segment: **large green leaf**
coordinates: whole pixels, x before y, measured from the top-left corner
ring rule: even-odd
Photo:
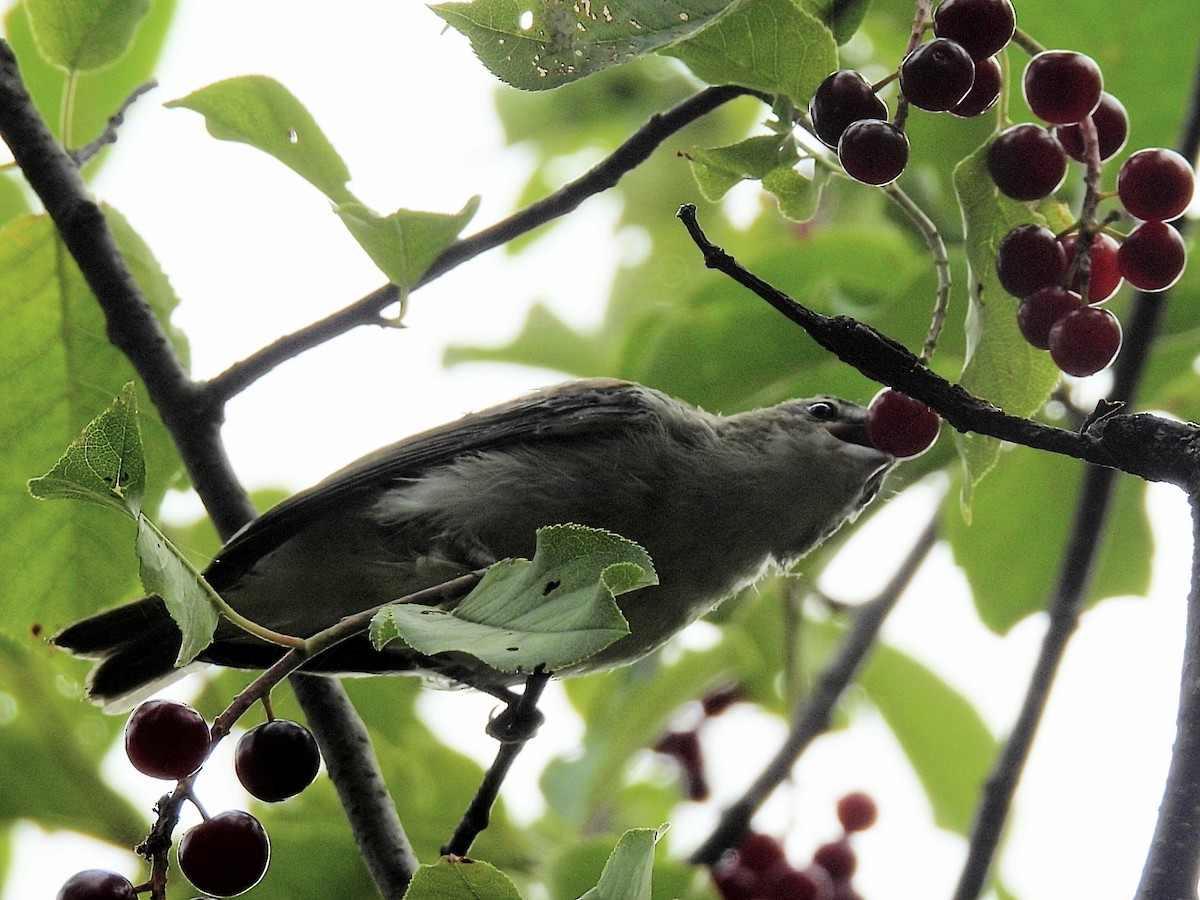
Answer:
[[[0,796],[0,824],[22,819],[35,821],[46,828],[69,828],[129,847],[146,834],[149,826],[148,812],[139,813],[100,776],[100,763],[125,723],[81,702],[78,695],[64,689],[64,680],[51,662],[48,649],[0,636],[0,681],[5,687],[0,699],[3,738],[0,742],[0,765],[7,774]]]
[[[25,0],[25,6],[38,46],[47,60],[67,70],[80,71],[102,68],[115,62],[130,48],[137,30],[150,8],[150,0]]]
[[[355,198],[345,187],[351,177],[348,168],[305,107],[281,83],[265,76],[239,76],[213,84],[166,104],[167,108],[187,108],[204,115],[209,133],[217,139],[245,143],[275,157],[317,188],[335,203],[354,202]]]
[[[7,438],[0,442],[0,520],[5,522],[5,540],[0,543],[0,567],[5,572],[0,605],[0,631],[23,636],[35,622],[49,632],[136,589],[137,574],[132,523],[89,504],[44,504],[31,500],[24,482],[48,469],[95,415],[135,375],[130,364],[107,342],[104,318],[72,260],[60,244],[48,217],[25,217],[0,230],[0,330],[21,338],[0,343],[0,431]],[[149,250],[118,214],[110,210],[106,217],[145,296],[164,323],[177,302]],[[168,438],[143,396],[142,434],[146,445],[147,486],[143,509],[152,515],[168,485],[176,480],[181,469]],[[177,347],[184,349],[182,338],[168,330]]]
[[[797,106],[804,106],[819,83],[837,67],[837,50],[832,34],[826,26],[792,0],[737,0],[725,16],[690,39],[667,48],[664,52],[680,59],[701,79],[711,84],[737,84],[788,97]]]
[[[965,835],[969,831],[980,791],[986,780],[997,750],[997,742],[976,710],[957,690],[913,658],[885,644],[875,647],[863,671],[861,682],[870,699],[887,721],[921,782],[929,799],[937,825]]]
[[[526,90],[544,90],[554,88],[615,65],[625,63],[695,34],[721,15],[732,0],[700,0],[683,4],[672,0],[617,0],[604,4],[569,4],[554,0],[521,3],[516,0],[474,0],[470,3],[441,3],[430,8],[468,38],[478,58],[494,75],[512,86]]]
[[[495,867],[485,862],[467,858],[453,857],[442,857],[437,862],[419,867],[404,895],[404,900],[456,900],[460,898],[477,898],[481,900],[520,900],[520,894],[510,878]]]
[[[965,388],[1017,416],[1029,416],[1041,408],[1062,375],[1047,353],[1031,346],[1020,333],[1015,317],[1019,301],[1000,289],[993,264],[997,244],[1013,227],[1036,220],[1028,205],[1011,200],[999,194],[986,169],[987,143],[956,166],[954,180],[963,213],[971,299],[971,317],[968,323],[968,359],[960,381]],[[956,435],[964,466],[963,507],[969,511],[972,492],[996,462],[999,454],[998,440],[974,434]]]
[[[655,846],[662,834],[661,830],[643,828],[628,831],[622,835],[607,862],[598,883],[583,895],[579,900],[650,900]]]
[[[975,489],[979,513],[968,526],[958,512],[947,509],[944,529],[957,563],[966,573],[980,618],[992,630],[1002,634],[1027,615],[1045,609],[1060,575],[1059,568],[1079,497],[1083,464],[1067,457],[1017,448],[1003,454],[989,477]],[[1148,590],[1153,544],[1144,504],[1145,484],[1138,480],[1119,475],[1097,571],[1088,590],[1091,603],[1112,595],[1141,594]]]

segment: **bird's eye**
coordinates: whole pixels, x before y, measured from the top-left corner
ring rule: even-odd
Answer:
[[[830,421],[837,418],[839,413],[836,404],[828,401],[819,401],[812,403],[809,407],[809,411],[812,416],[819,421]]]

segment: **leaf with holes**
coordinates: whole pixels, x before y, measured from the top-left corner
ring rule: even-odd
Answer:
[[[642,548],[616,534],[569,524],[540,528],[533,560],[511,559],[494,564],[473,591],[451,610],[395,604],[380,611],[371,623],[371,639],[379,649],[397,637],[426,656],[451,650],[468,653],[501,672],[529,672],[541,664],[553,672],[584,660],[630,632],[613,597],[657,582],[650,558]]]

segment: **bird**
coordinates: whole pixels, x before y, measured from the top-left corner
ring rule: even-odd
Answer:
[[[369,454],[272,507],[233,535],[201,575],[239,613],[278,632],[306,638],[349,616],[508,558],[530,558],[539,527],[567,523],[609,530],[642,546],[652,559],[659,583],[621,595],[617,601],[630,632],[556,677],[620,667],[651,653],[676,633],[770,571],[785,570],[860,513],[873,500],[896,459],[870,443],[864,407],[836,397],[793,399],[759,410],[717,415],[634,382],[595,377],[556,385],[432,428]],[[98,660],[87,678],[88,697],[113,712],[128,709],[183,674],[175,665],[182,638],[162,599],[152,596],[92,615],[61,630],[51,642],[79,657]],[[313,656],[304,671],[342,675],[408,673],[503,694],[518,677],[489,668],[467,650],[423,656],[397,640],[377,650],[363,633]],[[251,669],[268,667],[285,651],[224,620],[196,662]]]

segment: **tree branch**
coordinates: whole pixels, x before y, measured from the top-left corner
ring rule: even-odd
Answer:
[[[1053,680],[1078,621],[1104,534],[1115,485],[1115,474],[1111,469],[1090,467],[1085,470],[1083,484],[1053,595],[1048,602],[1049,622],[1018,718],[985,785],[972,829],[967,857],[954,896],[955,900],[973,900],[982,894],[1008,819],[1012,801],[1048,701]],[[1167,294],[1136,293],[1132,314],[1114,370],[1112,400],[1119,403],[1133,402],[1168,299]],[[1088,193],[1081,219],[1085,227],[1095,224],[1095,193],[1098,188],[1100,161],[1094,126],[1085,119],[1085,144],[1089,157]],[[1190,114],[1185,122],[1179,146],[1188,159],[1194,159],[1200,144],[1200,63],[1196,67]],[[1166,452],[1181,452],[1181,458],[1187,459],[1188,450],[1167,446]],[[1082,235],[1076,257],[1086,263]],[[1182,485],[1193,495],[1195,475]],[[1147,894],[1145,900],[1159,896],[1185,896],[1170,894]],[[1168,796],[1174,791],[1168,778]]]
[[[463,263],[575,210],[587,199],[616,185],[623,176],[642,163],[670,136],[734,98],[749,95],[770,103],[771,99],[760,92],[736,86],[707,87],[663,113],[657,113],[607,157],[582,176],[539,201],[493,225],[448,247],[431,265],[413,290],[425,285]],[[374,291],[344,309],[281,338],[251,356],[229,367],[207,383],[206,389],[215,402],[227,400],[287,360],[362,325],[382,324],[381,312],[400,298],[397,288],[389,284]]]
[[[1193,555],[1190,592],[1187,607],[1187,620],[1177,733],[1158,819],[1135,900],[1185,899],[1197,897],[1197,882],[1200,877],[1200,495],[1192,494],[1189,498],[1193,522]]]
[[[704,256],[704,263],[744,285],[806,331],[815,341],[871,379],[896,388],[934,408],[951,426],[962,432],[975,432],[1128,472],[1146,479],[1188,487],[1200,471],[1200,427],[1145,414],[1127,415],[1105,414],[1089,424],[1082,435],[1009,414],[929,370],[907,349],[870,326],[847,316],[827,316],[810,310],[741,266],[731,255],[707,239],[697,222],[695,206],[684,204],[678,214]]]
[[[224,539],[257,514],[229,463],[220,434],[224,401],[192,382],[127,266],[101,210],[89,195],[74,159],[55,140],[25,88],[16,59],[8,43],[0,39],[0,134],[41,201],[104,313],[109,341],[129,359],[170,433],[194,487]],[[296,690],[315,733],[332,735],[322,747],[332,777],[367,777],[378,769],[367,742],[352,739],[365,728],[348,703],[339,700],[340,686]],[[393,805],[378,779],[371,790],[356,793],[356,785],[337,786],[348,793],[346,811],[356,836],[373,832],[371,846],[390,859],[402,858],[408,845],[399,825]],[[169,843],[175,821],[167,814],[156,825],[150,838]],[[389,887],[388,900],[404,893]]]
[[[690,857],[692,863],[713,866],[725,851],[736,845],[749,826],[752,817],[774,790],[788,777],[798,758],[813,740],[828,729],[834,707],[860,668],[867,654],[875,644],[880,628],[935,543],[939,531],[940,512],[935,512],[900,567],[877,597],[857,607],[852,625],[836,656],[822,672],[810,695],[795,710],[788,736],[775,756],[741,798],[724,812],[712,833]]]

